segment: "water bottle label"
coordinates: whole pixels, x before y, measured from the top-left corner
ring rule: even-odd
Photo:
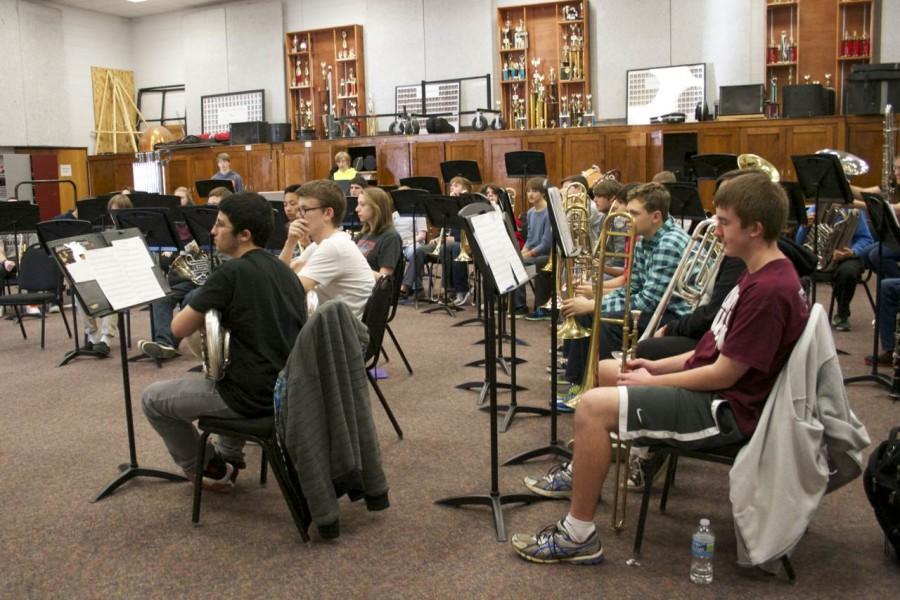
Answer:
[[[713,559],[714,550],[714,542],[707,542],[694,538],[692,541],[692,553],[694,557],[699,558]]]

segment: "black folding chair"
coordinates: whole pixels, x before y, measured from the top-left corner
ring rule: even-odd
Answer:
[[[413,371],[402,348],[390,326],[397,313],[403,277],[402,276],[405,270],[406,262],[401,251],[397,266],[394,271],[393,282],[393,290],[391,307],[386,323],[386,330],[398,352],[409,374],[412,375]],[[386,353],[382,347],[382,353],[385,358],[385,362],[389,361]]]
[[[388,316],[391,309],[394,290],[393,276],[383,276],[378,280],[366,305],[362,321],[367,326],[369,333],[369,343],[366,353],[366,372],[369,380],[398,437],[403,439],[403,433],[377,382],[376,370],[382,347]]]
[[[23,338],[28,339],[19,307],[41,304],[40,314],[41,320],[41,349],[45,348],[45,326],[48,303],[55,302],[60,306],[60,314],[63,320],[69,337],[73,335],[64,312],[62,299],[63,277],[54,261],[47,253],[41,244],[33,244],[27,248],[21,259],[18,271],[19,288],[18,292],[0,296],[0,306],[13,306]]]

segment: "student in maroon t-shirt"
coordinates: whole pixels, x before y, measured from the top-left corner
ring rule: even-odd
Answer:
[[[723,304],[712,326],[692,352],[656,361],[637,359],[629,362],[629,371],[619,375],[618,386],[591,389],[577,408],[575,423],[575,453],[572,465],[556,466],[540,479],[526,478],[526,486],[536,493],[554,497],[571,496],[569,515],[534,535],[516,534],[511,541],[516,553],[533,562],[569,562],[587,564],[602,562],[603,550],[593,522],[594,511],[611,461],[610,432],[638,446],[659,443],[695,449],[718,447],[741,441],[753,434],[764,403],[808,319],[807,302],[793,264],[778,250],[777,239],[787,220],[788,201],[782,188],[760,172],[729,173],[714,199],[718,223],[716,233],[727,255],[742,259],[748,268]]]

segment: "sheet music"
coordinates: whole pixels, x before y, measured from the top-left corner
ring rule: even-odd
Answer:
[[[152,268],[154,263],[148,252],[142,239],[138,237],[133,237],[129,238],[112,240],[112,246],[116,248],[119,260],[128,265]]]
[[[114,246],[88,250],[85,257],[90,266],[95,278],[113,309],[118,310],[161,298],[165,295],[152,269],[141,259],[136,259],[137,249],[133,244],[117,245],[114,241]],[[141,240],[136,238],[142,254],[149,256]]]
[[[560,189],[553,187],[548,190],[548,203],[552,212],[552,216],[556,222],[560,240],[562,247],[562,253],[564,257],[573,257],[575,254],[575,245],[563,205],[563,201]]]
[[[501,213],[490,211],[483,214],[473,216],[470,220],[476,242],[500,292],[505,293],[519,286],[528,279],[521,257],[512,242],[505,227]]]

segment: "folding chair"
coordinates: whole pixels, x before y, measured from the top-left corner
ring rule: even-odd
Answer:
[[[366,353],[366,371],[368,379],[399,438],[403,439],[403,433],[377,382],[375,372],[381,352],[388,316],[391,308],[394,291],[393,276],[384,276],[378,280],[366,305],[362,321],[367,326],[369,333],[369,343]]]
[[[61,308],[63,304],[62,297],[63,277],[54,261],[47,253],[41,244],[33,244],[27,248],[22,257],[18,270],[19,292],[0,296],[0,306],[13,306],[24,340],[27,337],[19,307],[40,304],[41,308],[41,349],[45,348],[45,327],[48,302],[55,301]],[[60,314],[63,320],[69,337],[73,336],[64,311],[60,308]]]
[[[412,375],[413,371],[395,335],[390,326],[397,313],[397,309],[399,301],[402,282],[402,274],[405,272],[406,260],[401,252],[395,271],[394,269],[392,302],[390,310],[386,323],[386,330],[397,350],[409,374]],[[382,353],[385,358],[385,362],[389,361],[386,353],[382,347]]]

